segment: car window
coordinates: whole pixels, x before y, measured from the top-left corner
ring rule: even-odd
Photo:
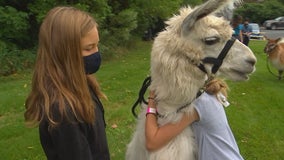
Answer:
[[[259,29],[258,25],[253,25],[252,29],[253,28],[255,30],[259,30]]]
[[[250,24],[250,26],[251,26],[253,30],[259,30],[259,28],[258,24]]]

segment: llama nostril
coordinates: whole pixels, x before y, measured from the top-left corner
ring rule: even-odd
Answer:
[[[246,60],[248,63],[254,66],[256,62],[256,60],[250,59],[251,60]]]

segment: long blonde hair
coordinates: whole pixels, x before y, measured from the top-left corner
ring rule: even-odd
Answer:
[[[93,27],[97,26],[96,21],[87,13],[72,7],[56,7],[49,11],[40,28],[39,37],[39,45],[37,53],[37,57],[31,87],[31,91],[26,100],[26,111],[24,115],[28,125],[36,125],[46,117],[52,127],[56,126],[65,117],[69,120],[68,114],[70,108],[77,121],[83,121],[89,123],[94,123],[95,114],[94,111],[94,104],[88,86],[90,85],[97,95],[103,97],[104,95],[100,90],[98,83],[94,77],[85,74],[83,61],[81,51],[81,38],[85,36]],[[55,119],[52,106],[58,106],[57,110],[59,111],[61,119]]]

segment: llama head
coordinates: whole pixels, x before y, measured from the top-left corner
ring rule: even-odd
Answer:
[[[217,58],[226,43],[230,38],[232,34],[232,29],[228,21],[221,15],[226,15],[226,12],[232,13],[232,4],[240,2],[239,1],[221,0],[211,0],[196,9],[187,15],[183,22],[181,26],[181,36],[185,42],[193,37],[195,42],[199,42],[202,49],[201,58],[201,64],[203,59],[207,57]],[[249,74],[255,70],[255,66],[256,59],[254,55],[250,49],[239,41],[236,41],[230,49],[222,64],[217,73],[219,75],[232,80],[247,80]],[[205,64],[206,72],[210,74],[212,66],[212,64]],[[220,10],[225,12],[219,12]],[[217,17],[217,12],[219,16]]]
[[[264,49],[264,51],[266,54],[270,54],[277,46],[278,43],[284,43],[284,39],[283,38],[271,39],[267,37],[264,38],[268,41],[267,42],[266,45]]]
[[[161,93],[163,87],[171,91],[176,89],[176,90],[186,94],[193,92],[204,84],[207,76],[211,74],[212,64],[203,63],[203,60],[207,57],[217,58],[227,42],[227,41],[231,39],[233,30],[228,19],[228,16],[220,16],[223,14],[227,15],[232,13],[232,7],[236,3],[241,2],[238,0],[210,0],[202,5],[192,9],[187,7],[180,9],[180,14],[174,16],[167,21],[167,26],[165,30],[159,33],[154,42],[151,55],[151,76],[153,77],[152,88]],[[237,40],[233,44],[219,69],[216,74],[218,76],[233,80],[247,80],[249,74],[253,72],[255,69],[256,58],[250,49]],[[197,66],[203,64],[205,69],[208,74],[204,74]],[[173,96],[174,95],[169,95],[166,97]]]

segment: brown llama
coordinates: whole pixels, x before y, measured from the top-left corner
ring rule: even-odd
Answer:
[[[269,62],[271,63],[273,67],[275,67],[278,71],[278,79],[281,80],[282,78],[283,73],[284,69],[284,38],[270,39],[266,37],[267,43],[264,49],[264,52],[267,54]]]

